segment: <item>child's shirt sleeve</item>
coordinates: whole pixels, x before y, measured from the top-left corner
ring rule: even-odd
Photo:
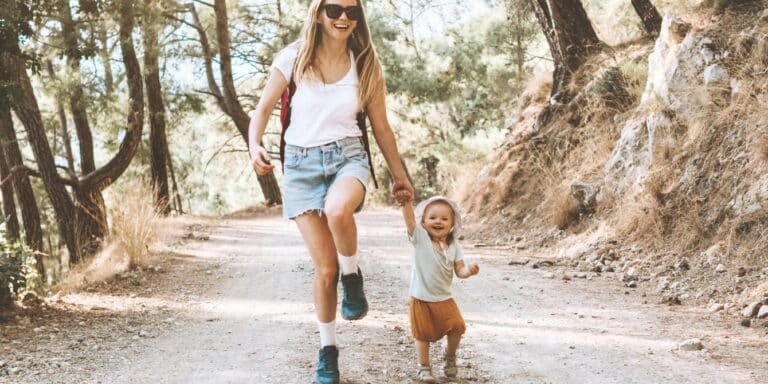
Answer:
[[[455,249],[455,256],[454,263],[460,261],[464,260],[464,255],[462,246],[455,240],[454,239]]]
[[[414,228],[413,233],[408,235],[409,240],[414,246],[422,242],[426,239],[428,239],[428,234],[421,224],[417,223]]]

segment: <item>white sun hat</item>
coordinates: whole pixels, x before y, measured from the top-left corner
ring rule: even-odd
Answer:
[[[449,205],[453,211],[454,215],[454,226],[452,231],[454,238],[458,239],[461,234],[462,224],[461,216],[459,208],[457,204],[445,196],[437,195],[420,202],[417,206],[415,210],[416,222],[421,223],[424,212],[429,205],[436,202],[443,202]]]

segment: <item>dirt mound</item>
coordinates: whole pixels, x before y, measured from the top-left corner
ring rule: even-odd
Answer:
[[[672,302],[729,303],[734,313],[750,302],[764,298],[757,287],[768,275],[766,250],[768,238],[768,120],[761,111],[768,98],[768,10],[737,8],[720,15],[700,14],[666,18],[658,41],[635,43],[593,58],[576,77],[573,87],[582,91],[569,105],[546,105],[546,84],[524,99],[504,145],[491,157],[476,179],[456,193],[468,212],[468,236],[488,242],[511,243],[522,236],[530,245],[549,249],[563,261],[585,270],[625,274],[631,269],[636,281],[656,285],[663,300]],[[545,109],[551,114],[548,122],[540,115]],[[679,30],[687,31],[681,36],[669,36]],[[688,28],[674,28],[679,23]]]

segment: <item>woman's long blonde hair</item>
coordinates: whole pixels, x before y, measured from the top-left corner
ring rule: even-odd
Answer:
[[[383,72],[377,54],[370,37],[370,32],[365,15],[365,11],[360,0],[357,0],[357,5],[363,8],[362,16],[349,39],[348,44],[355,58],[359,80],[359,91],[358,96],[360,107],[364,110],[375,98],[386,92]],[[314,72],[312,65],[316,57],[317,48],[322,40],[322,25],[318,23],[321,7],[325,4],[325,0],[313,0],[310,6],[307,18],[302,31],[303,43],[299,45],[299,50],[293,76],[297,84],[306,76],[317,79],[320,75]]]

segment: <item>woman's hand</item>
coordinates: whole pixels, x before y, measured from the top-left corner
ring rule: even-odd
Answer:
[[[263,147],[259,145],[255,145],[252,152],[252,165],[257,174],[261,176],[265,175],[273,171],[274,167],[271,163],[270,157],[267,151]]]
[[[395,179],[392,185],[391,193],[396,202],[401,206],[407,202],[412,201],[414,198],[415,193],[414,189],[406,177],[402,179]]]

